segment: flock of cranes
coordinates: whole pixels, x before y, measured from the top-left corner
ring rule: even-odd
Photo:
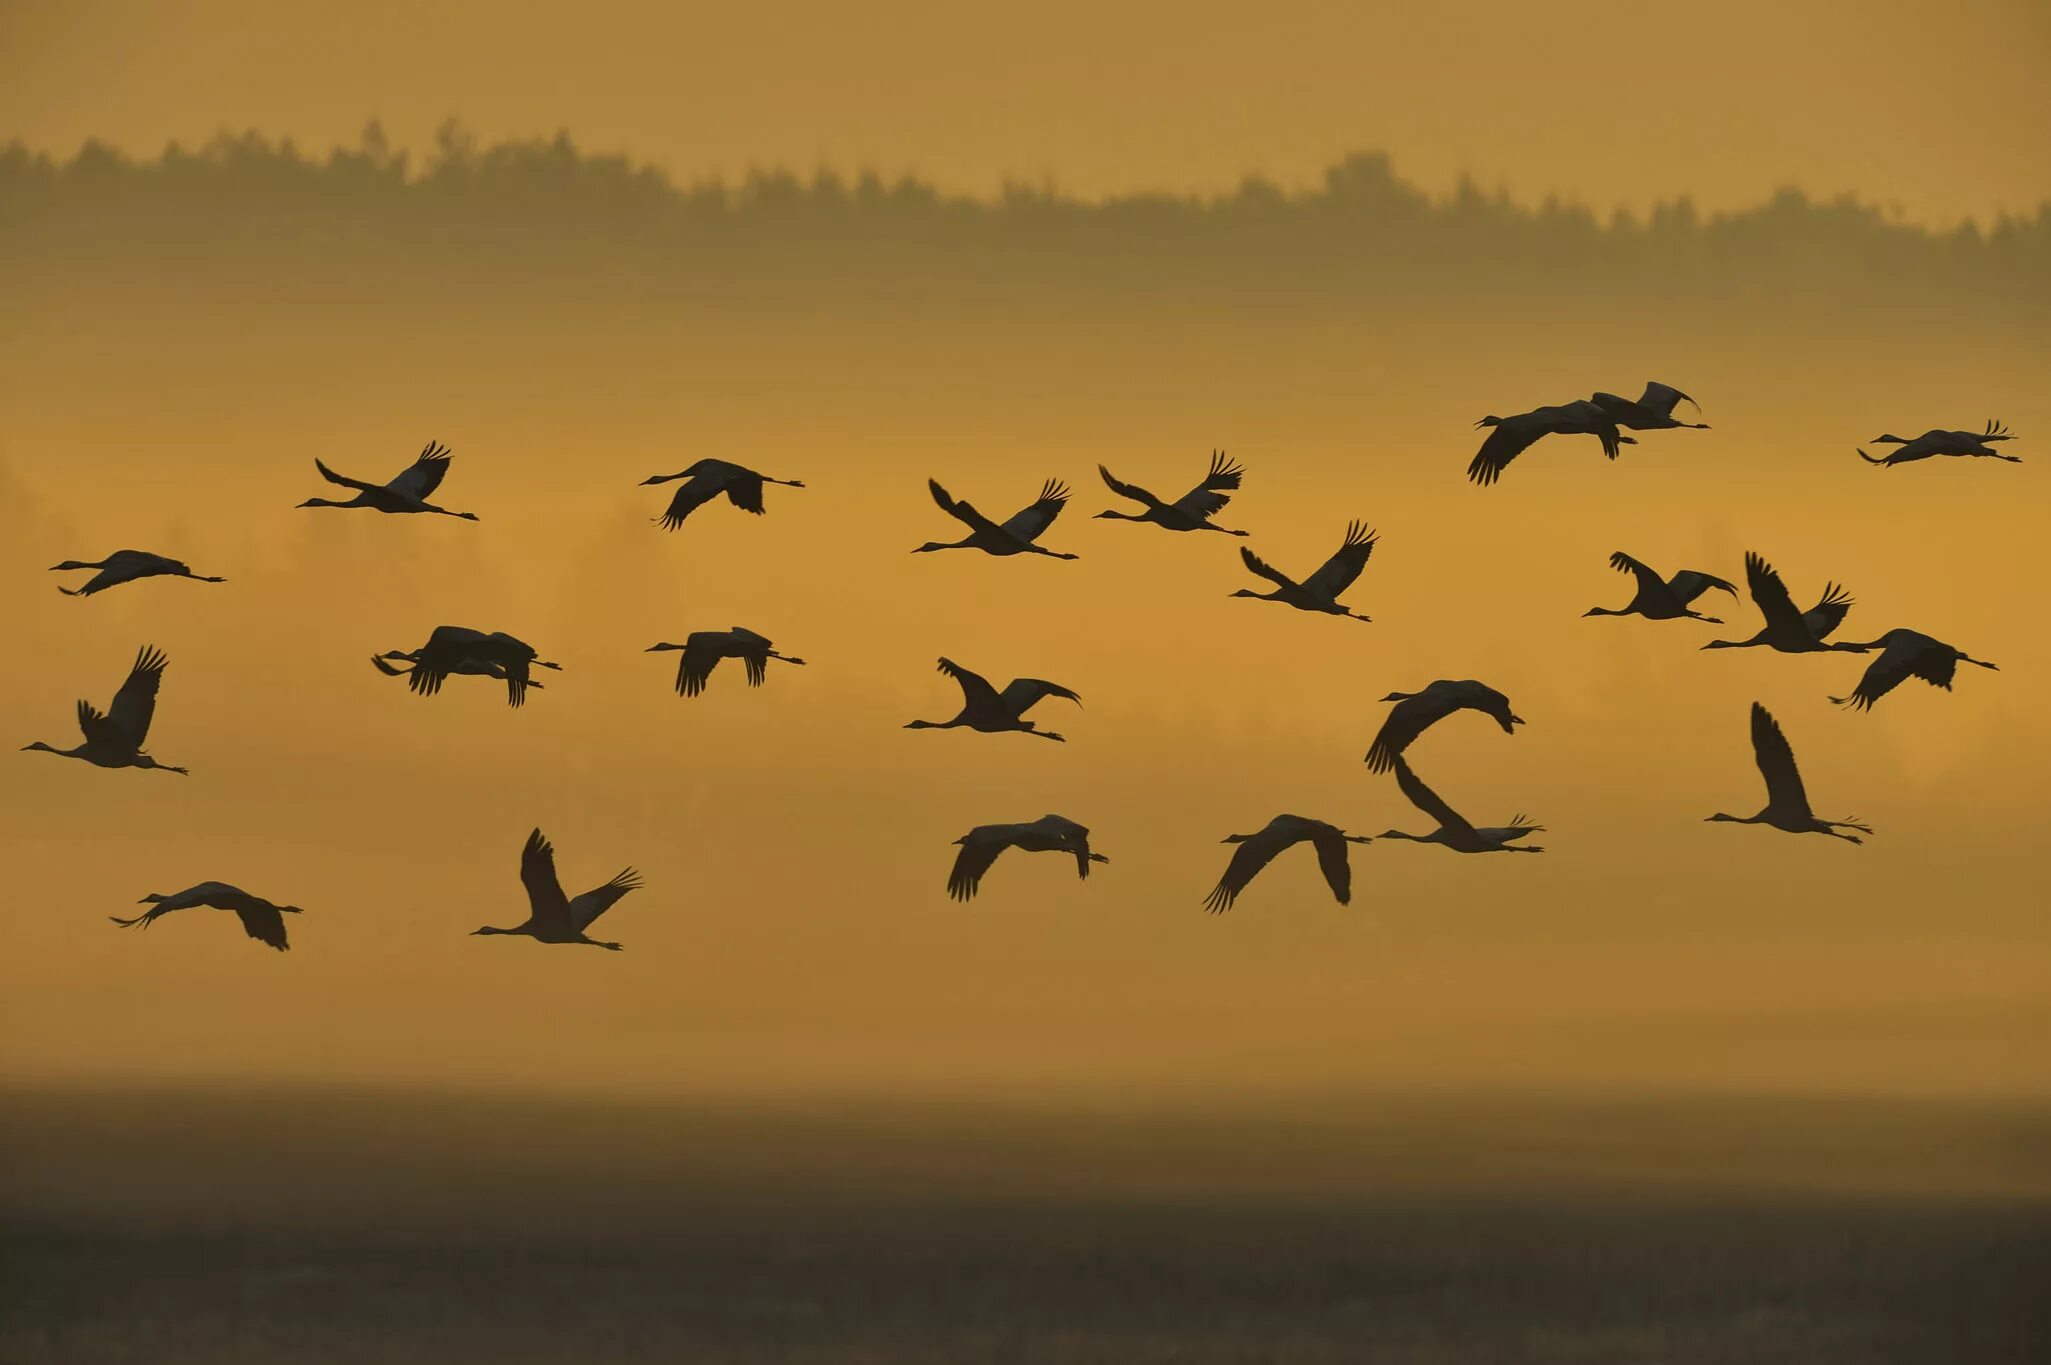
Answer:
[[[1204,908],[1227,911],[1266,865],[1294,845],[1309,843],[1335,901],[1351,901],[1349,846],[1380,839],[1435,844],[1459,853],[1544,852],[1523,840],[1545,829],[1521,813],[1502,826],[1475,826],[1422,781],[1404,755],[1426,730],[1464,710],[1488,717],[1507,735],[1524,723],[1505,694],[1477,680],[1439,679],[1414,692],[1397,692],[1364,760],[1373,773],[1393,773],[1399,793],[1436,825],[1428,834],[1391,830],[1372,837],[1299,815],[1279,814],[1258,832],[1225,837],[1236,848]],[[1746,553],[1744,585],[1762,623],[1749,639],[1708,641],[1704,649],[1765,647],[1781,653],[1878,653],[1839,705],[1864,712],[1912,676],[1948,692],[1960,663],[1996,668],[1931,635],[1899,627],[1863,643],[1830,640],[1854,604],[1844,587],[1829,582],[1814,607],[1799,611],[1780,574],[1758,553]],[[1673,416],[1688,394],[1654,381],[1636,401],[1608,393],[1476,424],[1491,431],[1467,469],[1470,481],[1493,486],[1516,457],[1548,435],[1595,435],[1610,460],[1636,439],[1622,432],[1705,427]],[[562,668],[511,634],[443,625],[420,647],[374,654],[372,664],[422,697],[436,696],[452,675],[503,681],[513,708],[542,686],[531,671]],[[23,747],[103,767],[189,771],[157,760],[145,748],[168,658],[145,645],[104,713],[83,699],[76,704],[82,742],[67,750],[39,740]],[[543,943],[620,947],[587,934],[598,918],[642,882],[631,867],[573,899],[562,891],[550,842],[537,827],[523,845],[519,874],[529,902],[528,919],[512,928],[480,927],[477,935],[522,935]],[[1869,826],[1815,815],[1789,743],[1776,719],[1757,701],[1751,706],[1751,743],[1768,799],[1755,815],[1712,814],[1707,821],[1753,824],[1859,842]],[[979,825],[963,836],[946,884],[950,897],[967,902],[1006,848],[1073,857],[1080,879],[1109,858],[1090,847],[1088,828],[1058,814],[1028,822]],[[1000,556],[1079,557],[1038,544],[1072,496],[1064,482],[1049,478],[1035,501],[999,523],[929,479],[932,500],[967,530],[961,540],[920,544],[913,553],[958,549]],[[1025,714],[1051,697],[1082,705],[1079,693],[1051,680],[1015,677],[1002,689],[944,656],[937,668],[961,688],[962,708],[948,721],[912,720],[904,728],[1014,732],[1063,743]],[[1098,467],[1106,487],[1142,510],[1104,510],[1098,518],[1144,523],[1172,531],[1248,535],[1214,522],[1243,484],[1244,467],[1215,450],[1203,479],[1171,503]],[[1241,562],[1273,588],[1231,593],[1361,622],[1372,620],[1340,602],[1369,562],[1378,536],[1353,520],[1338,550],[1304,580],[1294,580],[1242,546]],[[324,480],[355,491],[349,500],[309,499],[298,506],[479,518],[430,503],[450,469],[450,448],[431,441],[411,465],[382,485],[356,480],[314,461]],[[1736,584],[1700,569],[1661,573],[1620,550],[1608,562],[1634,579],[1635,593],[1622,608],[1592,607],[1583,614],[1723,623],[1693,606],[1712,590],[1739,597]],[[648,652],[681,652],[675,687],[684,698],[701,695],[721,659],[740,659],[750,687],[763,685],[770,661],[804,665],[753,630],[735,627],[651,645]],[[671,531],[719,495],[746,513],[764,515],[764,486],[805,487],[723,460],[702,459],[676,474],[652,476],[643,486],[681,481],[657,522]],[[210,880],[178,892],[143,897],[150,910],[114,923],[143,928],[169,912],[202,906],[232,912],[250,938],[281,951],[289,948],[283,916],[301,911]],[[1993,420],[1980,432],[1932,430],[1912,440],[1884,434],[1871,442],[1899,447],[1883,459],[1857,451],[1869,463],[1891,466],[1942,456],[2020,461],[1991,447],[2013,435]],[[66,560],[52,571],[95,570],[83,587],[59,590],[80,597],[153,576],[224,582],[154,552],[122,549],[98,561]]]

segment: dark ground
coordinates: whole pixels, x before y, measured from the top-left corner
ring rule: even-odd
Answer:
[[[1971,1189],[1935,1196],[1875,1187],[1769,1191],[1696,1153],[1683,1179],[1540,1178],[1527,1141],[1448,1158],[1450,1134],[1502,1133],[1508,1109],[1408,1118],[1404,1134],[1351,1122],[1266,1129],[1227,1124],[1178,1142],[1164,1122],[933,1111],[806,1118],[505,1102],[25,1096],[7,1094],[4,1239],[0,1239],[0,1362],[431,1362],[1186,1362],[2037,1362],[2051,1358],[2051,1201]],[[2038,1126],[2008,1124],[1981,1135],[2012,1176],[2035,1160]],[[1618,1149],[1616,1113],[1579,1115]],[[1362,1168],[1339,1181],[1318,1154]]]

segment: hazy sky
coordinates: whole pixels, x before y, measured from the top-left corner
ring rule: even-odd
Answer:
[[[140,152],[249,126],[318,146],[349,140],[375,114],[399,143],[423,144],[443,117],[458,115],[487,137],[571,130],[585,145],[647,157],[686,177],[772,163],[915,171],[961,189],[1048,178],[1085,195],[1145,187],[1223,189],[1249,171],[1301,183],[1350,150],[1389,150],[1404,174],[1437,189],[1464,172],[1532,199],[1553,191],[1606,206],[1690,193],[1711,206],[1750,201],[1786,183],[1826,195],[1850,190],[1934,223],[2034,206],[2051,193],[2051,8],[2032,0],[1738,0],[1686,7],[1602,2],[1242,6],[1211,1],[1139,6],[1061,0],[993,12],[953,3],[674,5],[467,3],[193,0],[121,4],[5,0],[0,7],[0,134],[62,150],[95,135]]]

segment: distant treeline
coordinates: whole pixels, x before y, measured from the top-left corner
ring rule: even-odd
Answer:
[[[1967,293],[2036,305],[2051,299],[2051,201],[2029,215],[1935,233],[1848,197],[1819,202],[1792,188],[1743,211],[1703,213],[1683,198],[1641,216],[1549,200],[1529,205],[1467,183],[1437,199],[1398,177],[1386,155],[1357,154],[1330,168],[1317,188],[1290,191],[1256,178],[1215,197],[1140,194],[1092,202],[1018,184],[988,198],[946,193],[918,179],[759,171],[737,182],[678,183],[656,168],[577,149],[568,136],[483,146],[452,121],[423,158],[391,148],[374,122],[356,145],[315,157],[252,132],[139,160],[92,142],[65,160],[13,143],[0,151],[0,273],[70,262],[144,262],[166,252],[183,264],[308,260],[307,251],[400,267],[516,256],[556,277],[602,262],[668,277],[756,277],[806,281],[982,278],[1011,286],[1389,294],[1421,281],[1543,292],[1567,289],[1619,295],[1761,293],[1852,303]]]

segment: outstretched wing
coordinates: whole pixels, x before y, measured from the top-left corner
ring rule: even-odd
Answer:
[[[1755,552],[1748,551],[1745,558],[1747,584],[1750,595],[1760,610],[1768,627],[1778,632],[1808,633],[1811,628],[1796,609],[1780,575]]]
[[[1212,913],[1221,913],[1231,908],[1249,883],[1291,842],[1280,839],[1264,831],[1238,843],[1225,871],[1204,902],[1206,909]]]
[[[1489,486],[1497,481],[1508,464],[1547,432],[1544,428],[1530,419],[1530,414],[1523,414],[1495,424],[1486,440],[1471,461],[1467,471],[1468,480],[1482,486]]]
[[[315,460],[317,469],[326,480],[332,483],[364,492],[382,492],[385,486],[358,480],[338,473],[327,466],[317,456]]]
[[[129,675],[115,695],[105,721],[124,742],[139,750],[143,747],[152,721],[163,671],[168,661],[164,654],[152,646],[145,646],[139,653]],[[85,722],[81,712],[81,726]]]
[[[673,531],[679,528],[690,513],[716,496],[722,490],[716,478],[700,473],[679,484],[665,512],[659,520],[664,529]]]
[[[629,866],[606,883],[582,894],[570,901],[568,908],[569,920],[579,932],[584,931],[619,900],[631,891],[640,888],[639,874]]]
[[[1920,639],[1891,644],[1866,668],[1856,689],[1847,697],[1832,700],[1864,711],[1909,677],[1917,677],[1943,690],[1950,690],[1956,672],[1957,658],[1955,653],[1933,641]]]
[[[1307,591],[1324,598],[1335,599],[1355,581],[1368,561],[1377,542],[1376,534],[1357,521],[1351,521],[1348,527],[1344,543],[1303,585]]]
[[[723,491],[734,506],[755,515],[763,515],[765,510],[763,501],[764,481],[760,475],[748,470],[740,470],[726,485]]]
[[[1309,836],[1315,849],[1321,871],[1337,902],[1343,905],[1350,903],[1351,874],[1347,840],[1340,830],[1327,826],[1317,826]]]
[[[289,950],[285,925],[280,910],[275,906],[254,897],[244,897],[238,902],[227,907],[234,913],[249,937],[279,951]]]
[[[717,632],[695,632],[688,636],[680,661],[675,687],[681,696],[691,697],[699,695],[704,689],[711,673],[724,654],[724,638]]]
[[[1707,590],[1714,589],[1725,591],[1734,597],[1738,594],[1735,585],[1719,577],[1695,570],[1681,570],[1668,582],[1668,586],[1682,606],[1687,606]]]
[[[1050,681],[1031,678],[1019,678],[1011,681],[999,696],[1003,706],[1015,717],[1021,716],[1040,701],[1050,696],[1071,700],[1080,706],[1082,698],[1076,692]]]
[[[748,685],[752,687],[761,687],[766,678],[769,645],[765,641],[763,645],[749,650],[741,655],[744,663]]]
[[[1636,580],[1639,593],[1656,598],[1668,592],[1668,584],[1651,567],[1620,551],[1612,554],[1609,560],[1610,566],[1617,570],[1631,573]]]
[[[1175,507],[1199,519],[1208,519],[1230,503],[1230,491],[1240,488],[1244,469],[1221,451],[1214,451],[1206,478],[1176,501]]]
[[[1766,783],[1770,805],[1806,814],[1810,813],[1808,798],[1790,746],[1776,720],[1762,705],[1754,701],[1751,712],[1751,736],[1757,765]]]
[[[1468,703],[1442,689],[1429,688],[1394,703],[1372,743],[1366,759],[1372,771],[1385,771],[1393,765],[1397,758],[1425,729]]]
[[[1008,843],[993,837],[981,836],[979,831],[971,831],[955,859],[948,882],[948,894],[955,900],[965,902],[973,898],[979,889],[980,880]]]
[[[1262,560],[1249,548],[1242,546],[1240,552],[1242,560],[1248,569],[1285,589],[1291,589],[1298,586],[1294,581]]]
[[[423,501],[439,487],[449,469],[450,455],[449,448],[430,441],[415,462],[390,481],[388,487],[394,491],[417,501]]]
[[[1001,705],[1000,696],[991,684],[982,676],[943,657],[938,660],[938,670],[956,681],[963,691],[965,704],[971,710]]]
[[[1639,406],[1670,417],[1678,401],[1685,401],[1700,409],[1691,397],[1671,386],[1654,381],[1647,383],[1639,401]]]
[[[1822,598],[1802,619],[1818,641],[1828,637],[1842,623],[1855,601],[1841,585],[1829,583]]]
[[[1436,821],[1442,830],[1472,832],[1473,827],[1421,781],[1402,757],[1396,756],[1392,761],[1399,790],[1418,809]]]
[[[1060,480],[1050,479],[1045,483],[1037,500],[1004,522],[1000,528],[1028,544],[1035,541],[1053,522],[1065,506],[1070,495],[1069,489]]]
[[[537,827],[531,833],[523,848],[520,875],[529,897],[532,920],[552,930],[567,934],[573,927],[568,903],[560,886],[555,865],[552,846]]]
[[[997,526],[966,501],[953,498],[936,480],[928,478],[929,489],[936,504],[945,512],[976,531],[980,532],[997,530]]]
[[[1105,465],[1100,463],[1099,468],[1100,476],[1109,489],[1119,496],[1141,503],[1150,508],[1155,508],[1161,506],[1160,500],[1144,488],[1123,482],[1114,477]]]

